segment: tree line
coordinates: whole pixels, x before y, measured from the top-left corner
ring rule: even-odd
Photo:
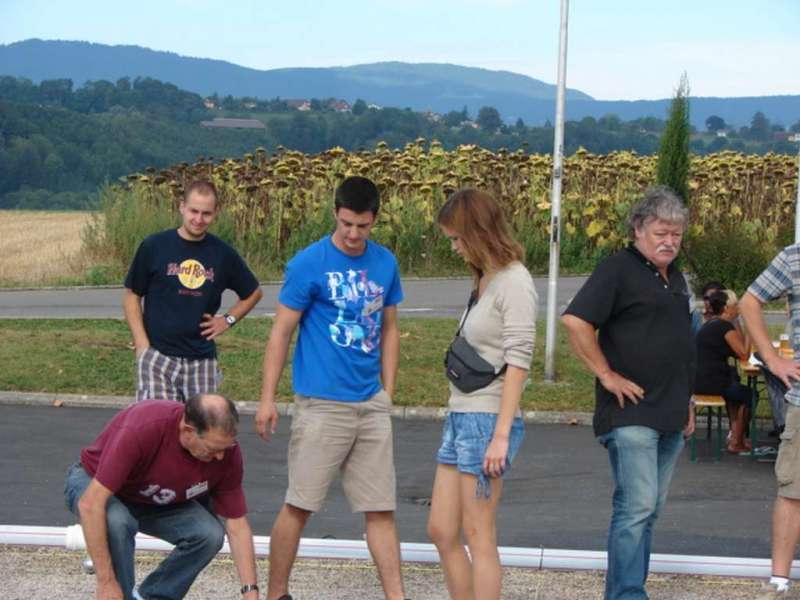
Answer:
[[[311,99],[309,112],[296,111],[280,98],[268,100],[211,96],[208,103],[199,95],[150,78],[121,79],[116,82],[93,81],[76,88],[70,79],[45,80],[38,84],[22,78],[0,77],[0,208],[83,208],[91,206],[98,186],[150,166],[160,168],[182,161],[194,161],[199,155],[219,158],[242,155],[260,146],[273,153],[280,146],[313,154],[338,145],[350,151],[374,147],[380,140],[397,149],[418,138],[437,139],[448,149],[469,143],[490,149],[524,150],[534,153],[550,153],[553,141],[552,124],[532,128],[519,119],[510,125],[494,107],[484,107],[474,116],[464,109],[437,116],[408,109],[370,107],[364,100],[357,100],[349,112],[335,112],[329,99]],[[599,155],[618,150],[633,150],[640,154],[656,153],[665,121],[651,117],[624,122],[612,114],[597,119],[588,117],[565,124],[565,153],[571,154],[581,147]],[[730,131],[726,138],[716,137],[709,143],[700,135],[691,140],[692,151],[700,154],[723,147],[752,152],[795,152],[789,141],[775,142],[763,134],[763,119],[755,120],[745,131]],[[199,122],[224,115],[262,119],[266,127],[258,130],[205,128]],[[767,120],[768,131],[776,129]]]

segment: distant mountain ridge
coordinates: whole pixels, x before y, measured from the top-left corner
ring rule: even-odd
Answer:
[[[519,74],[446,64],[387,62],[343,67],[258,70],[215,59],[195,58],[134,46],[114,46],[76,41],[28,40],[0,46],[0,74],[28,78],[36,82],[47,79],[70,78],[78,86],[88,80],[116,80],[122,77],[149,76],[203,95],[213,94],[267,98],[341,98],[352,102],[358,98],[383,106],[408,107],[418,111],[431,110],[442,113],[467,107],[473,117],[483,105],[496,107],[506,121],[522,117],[527,124],[537,125],[553,119],[556,86]],[[706,118],[714,113],[734,125],[747,125],[756,111],[762,111],[771,121],[788,125],[800,119],[800,95],[742,98],[691,98],[691,118],[694,125],[702,129]],[[567,89],[567,114],[569,120],[615,114],[625,121],[650,115],[664,119],[670,100],[636,101],[599,101],[578,90]]]
[[[261,70],[244,67],[220,60],[188,57],[169,52],[156,51],[136,46],[112,46],[87,42],[28,40],[0,46],[0,74],[26,77],[37,82],[45,79],[70,78],[78,86],[88,80],[115,80],[121,77],[149,76],[203,95],[213,94],[267,98],[318,98],[335,97],[353,101],[358,97],[380,105],[439,110],[443,107],[460,110],[465,103],[470,104],[491,96],[550,99],[555,97],[555,86],[519,74],[445,64],[413,64],[393,62],[326,68],[288,68]],[[589,95],[569,89],[568,98],[591,99]]]

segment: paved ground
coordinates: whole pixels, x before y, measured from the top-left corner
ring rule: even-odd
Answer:
[[[122,289],[115,287],[78,288],[27,290],[0,290],[0,318],[123,318],[121,305]],[[457,317],[461,314],[469,292],[471,280],[465,278],[439,279],[403,279],[405,299],[399,309],[401,315],[416,316]],[[559,277],[557,292],[557,314],[561,313],[586,280],[583,276]],[[269,316],[274,315],[280,284],[267,284],[261,286],[264,296],[250,315],[256,316]],[[548,281],[545,276],[534,279],[539,298],[539,318],[544,319],[546,315]],[[228,290],[223,296],[221,309],[222,313],[236,302],[236,296]],[[766,314],[767,323],[783,323],[786,317],[779,311],[774,314]]]
[[[82,600],[93,597],[94,578],[79,571],[81,554],[46,549],[34,551],[27,548],[0,548],[0,596],[5,600],[23,600],[53,598],[61,600]],[[336,561],[299,561],[293,573],[291,587],[295,600],[366,600],[382,598],[373,567],[368,563]],[[602,597],[603,581],[601,572],[559,572],[517,569],[505,569],[503,596],[504,600],[573,600]],[[647,585],[651,600],[752,600],[760,582],[742,579],[677,576],[651,576]],[[186,600],[238,598],[238,584],[230,558],[218,558],[200,575]],[[440,568],[433,565],[404,564],[403,572],[408,595],[416,600],[445,600],[447,596]],[[161,556],[140,554],[137,561],[137,571],[141,576],[154,568]],[[260,582],[264,582],[267,569],[266,560],[259,560]]]
[[[605,450],[594,442],[590,428],[577,426],[529,424],[526,439],[508,480],[499,516],[499,541],[501,545],[592,550],[603,550],[610,511],[611,484]],[[687,450],[680,460],[667,507],[658,524],[653,552],[768,558],[769,520],[774,488],[772,466],[743,457],[727,455],[718,463],[709,460],[709,447],[701,445],[702,462],[689,463]],[[0,524],[19,525],[66,526],[75,521],[63,506],[63,470],[114,414],[113,409],[0,406],[0,435],[6,451],[0,454],[0,478],[3,482],[4,501],[0,507]],[[427,542],[425,527],[434,466],[433,461],[442,423],[428,420],[395,420],[395,433],[399,499],[398,522],[402,541]],[[290,418],[282,418],[273,443],[265,444],[254,434],[251,417],[245,415],[240,440],[246,460],[246,490],[255,534],[266,535],[281,504],[286,483],[286,449]],[[325,509],[310,520],[305,536],[361,539],[363,531],[361,517],[351,514],[338,484],[332,489]]]
[[[530,424],[527,437],[507,484],[499,519],[499,544],[513,546],[603,550],[610,509],[611,486],[605,451],[594,442],[589,427]],[[719,464],[708,460],[708,446],[702,445],[703,462],[691,464],[686,451],[679,464],[668,505],[658,525],[653,547],[654,552],[767,558],[769,554],[769,516],[775,486],[771,465],[728,454]],[[62,504],[63,468],[75,459],[80,448],[91,440],[115,411],[111,409],[0,405],[0,435],[6,451],[0,455],[4,500],[0,508],[0,524],[60,526],[75,523]],[[0,546],[0,598],[19,599],[59,597],[64,600],[92,597],[94,580],[78,570],[82,554],[56,550]],[[403,541],[428,541],[424,529],[441,422],[422,420],[397,420],[395,424],[399,498],[398,523]],[[266,535],[282,500],[286,482],[286,448],[289,418],[282,419],[279,433],[269,446],[260,441],[246,423],[252,418],[246,415],[241,442],[247,462],[245,483],[255,534]],[[0,318],[39,317],[86,318],[121,318],[119,289],[0,291]],[[325,598],[358,599],[381,597],[373,569],[366,563],[335,561],[301,561],[291,584],[297,600]],[[503,598],[547,600],[602,597],[602,573],[589,572],[552,572],[506,568]],[[759,583],[748,580],[652,576],[648,586],[652,600],[752,599]],[[461,312],[469,280],[404,281],[407,298],[402,309],[410,315],[455,316]],[[305,536],[360,539],[363,529],[360,518],[350,513],[339,486],[332,488],[326,508],[310,520]],[[220,558],[201,576],[188,598],[238,598],[230,558]],[[409,594],[417,600],[447,598],[439,567],[408,564],[403,566]],[[559,283],[559,310],[583,283],[583,278],[562,278]],[[256,315],[273,312],[278,287],[267,285]],[[151,570],[160,556],[143,554],[138,561],[140,574]],[[545,316],[546,280],[536,280]],[[266,561],[259,561],[262,583],[266,572]]]

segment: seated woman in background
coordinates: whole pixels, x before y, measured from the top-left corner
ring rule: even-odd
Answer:
[[[705,284],[701,291],[701,295],[703,302],[703,309],[695,308],[692,312],[692,333],[696,336],[704,324],[713,316],[709,304],[709,299],[712,293],[723,290],[724,286],[720,282],[712,281]]]
[[[728,358],[733,357],[739,360],[749,360],[749,340],[737,322],[738,310],[736,294],[728,289],[710,293],[708,301],[711,316],[702,327],[696,336],[697,358],[697,366],[694,390],[696,394],[711,395],[721,395],[725,400],[729,418],[731,431],[727,447],[728,451],[735,453],[746,451],[750,449],[749,443],[745,440],[745,431],[749,415],[752,394],[752,390],[739,382],[735,367],[729,365]]]

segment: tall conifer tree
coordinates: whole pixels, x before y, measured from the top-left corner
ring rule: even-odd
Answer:
[[[687,203],[689,199],[688,188],[690,126],[689,117],[689,82],[685,72],[681,78],[679,85],[670,107],[669,117],[661,138],[657,166],[657,183],[667,186],[676,192]]]

